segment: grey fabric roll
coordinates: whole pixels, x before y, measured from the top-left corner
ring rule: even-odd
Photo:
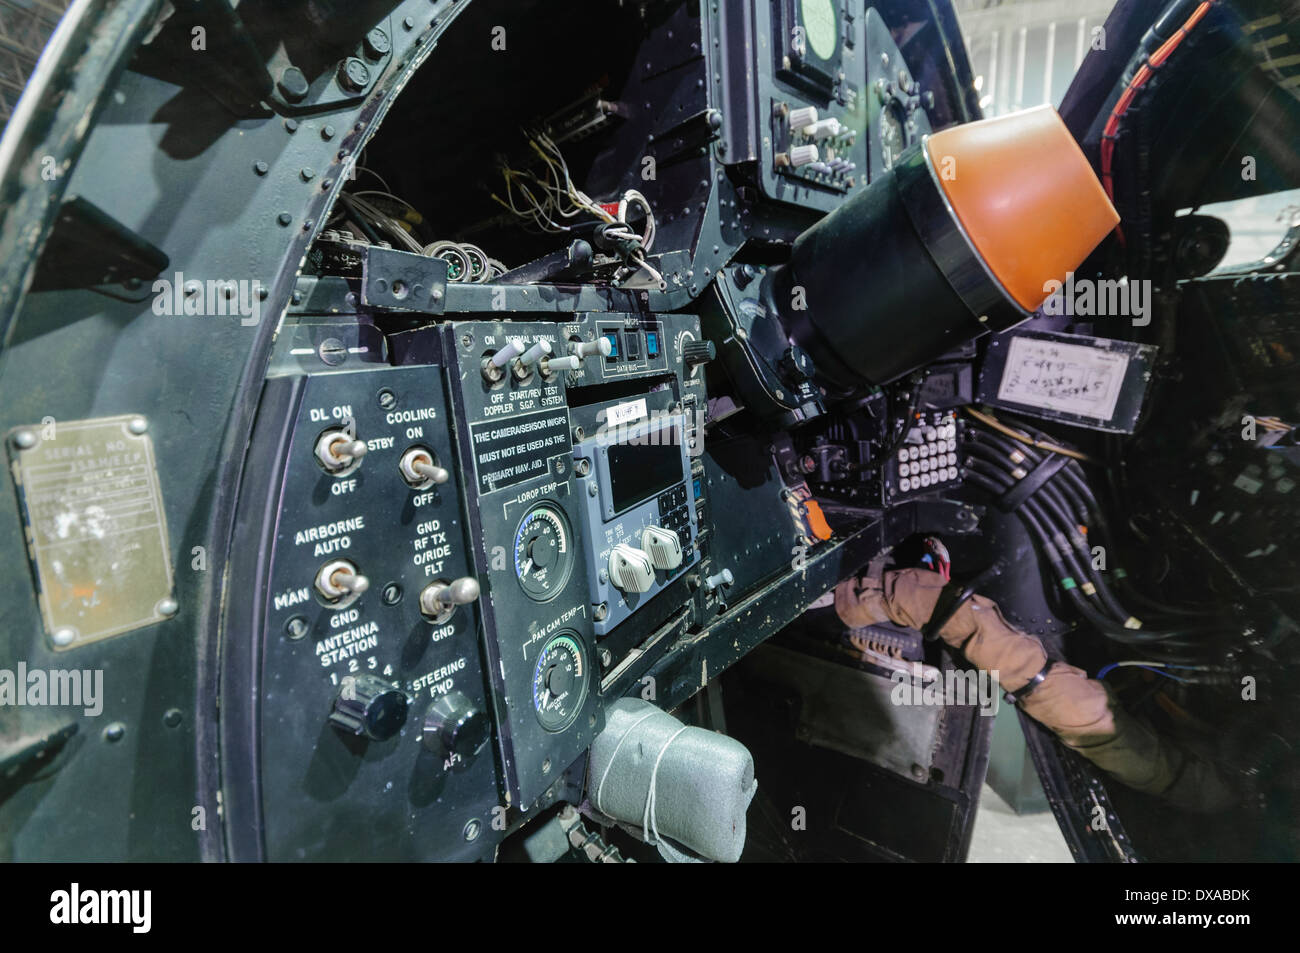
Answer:
[[[606,727],[592,744],[589,798],[594,808],[611,818],[641,829],[648,843],[666,837],[705,857],[724,862],[738,861],[746,837],[746,811],[757,789],[752,755],[741,743],[722,734],[686,725],[645,700],[624,698],[606,707]]]

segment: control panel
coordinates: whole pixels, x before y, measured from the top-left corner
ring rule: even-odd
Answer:
[[[825,211],[833,210],[847,196],[890,168],[902,150],[930,130],[923,109],[926,94],[913,78],[882,19],[874,9],[865,9],[861,0],[776,0],[755,4],[755,27],[760,45],[768,47],[771,55],[759,57],[757,76],[760,117],[760,187],[768,197]]]
[[[597,434],[574,447],[575,467],[580,478],[583,524],[591,543],[586,553],[596,635],[604,635],[666,588],[673,579],[698,560],[695,544],[698,532],[688,450],[688,421],[670,390],[663,390],[649,395],[600,406],[596,411]]]
[[[484,595],[478,602],[504,775],[511,802],[526,810],[552,791],[564,772],[582,756],[603,725],[598,640],[643,606],[696,560],[697,515],[690,476],[692,447],[696,445],[696,409],[703,407],[703,379],[694,380],[686,354],[700,341],[698,319],[690,315],[577,314],[570,323],[470,320],[395,335],[398,362],[446,364],[475,573]]]
[[[493,810],[500,802],[498,766],[490,741],[492,712],[479,648],[477,608],[482,590],[466,545],[462,490],[453,470],[455,455],[442,378],[435,370],[371,364],[354,371],[271,378],[263,398],[264,420],[290,420],[287,436],[279,427],[258,427],[254,445],[279,463],[281,478],[269,480],[265,553],[260,698],[262,791],[268,801],[296,804],[295,810],[267,815],[263,840],[268,860],[426,859],[422,851],[436,844],[466,860],[490,855],[494,847]]]

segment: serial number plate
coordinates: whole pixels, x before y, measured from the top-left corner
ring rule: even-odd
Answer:
[[[152,444],[139,417],[129,415],[76,421],[54,421],[13,431],[9,440],[29,551],[36,572],[42,616],[54,647],[62,651],[161,621],[176,611],[171,599],[172,574],[166,525]]]

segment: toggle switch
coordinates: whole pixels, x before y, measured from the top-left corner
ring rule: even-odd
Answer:
[[[340,603],[339,607],[353,600],[369,589],[369,579],[360,573],[357,568],[350,560],[341,560],[328,561],[318,572],[314,583],[316,589],[324,599],[332,603]]]
[[[654,582],[654,567],[650,557],[643,551],[629,544],[621,543],[614,546],[609,556],[608,571],[612,583],[623,592],[640,593],[648,592]]]
[[[474,577],[460,577],[450,583],[443,580],[436,580],[426,586],[421,592],[419,601],[422,614],[435,623],[445,623],[454,613],[457,607],[477,601],[481,593],[480,585]]]
[[[503,347],[484,360],[482,370],[484,378],[490,383],[496,384],[505,377],[505,368],[524,351],[523,342],[518,339],[509,339]]]
[[[656,568],[662,570],[671,570],[680,566],[684,558],[680,539],[677,533],[663,527],[651,525],[643,529],[641,543],[642,550],[647,553]]]
[[[582,363],[581,358],[576,355],[571,354],[567,356],[546,358],[541,361],[541,371],[544,376],[549,377],[557,373],[570,372],[577,372],[581,370]]]
[[[815,140],[821,140],[839,135],[843,128],[837,118],[832,117],[816,121],[802,128],[802,133],[805,137]]]
[[[609,338],[601,336],[594,340],[586,342],[570,342],[570,354],[581,358],[585,358],[598,355],[604,357],[611,356],[613,345]]]
[[[422,446],[413,446],[406,451],[399,461],[399,470],[406,483],[414,489],[425,489],[448,482],[450,475],[450,471],[437,465],[432,451]]]
[[[332,428],[321,434],[315,445],[315,455],[323,467],[332,474],[338,476],[344,475],[356,468],[367,451],[366,444],[349,431],[338,428]]]
[[[730,586],[734,581],[733,574],[729,568],[724,568],[722,571],[705,579],[704,584],[706,590],[711,592],[724,585]]]
[[[518,380],[526,380],[532,373],[533,367],[550,355],[553,351],[548,341],[538,340],[514,362],[513,369],[515,376]]]

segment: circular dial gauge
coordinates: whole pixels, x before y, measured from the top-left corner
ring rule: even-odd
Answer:
[[[547,643],[538,657],[533,676],[533,704],[538,721],[549,731],[560,731],[568,727],[578,715],[587,694],[587,672],[582,647],[574,635],[562,633]]]
[[[906,135],[902,117],[896,105],[888,102],[882,110],[880,118],[880,140],[883,168],[886,172],[892,167],[907,146]]]
[[[546,601],[554,597],[563,587],[571,571],[573,560],[571,535],[568,522],[562,511],[552,505],[540,504],[529,511],[520,522],[514,541],[514,567],[517,578],[525,593],[534,600]]]
[[[800,9],[800,19],[805,30],[808,43],[813,53],[822,60],[829,60],[834,56],[838,43],[837,19],[833,0],[801,0]]]

